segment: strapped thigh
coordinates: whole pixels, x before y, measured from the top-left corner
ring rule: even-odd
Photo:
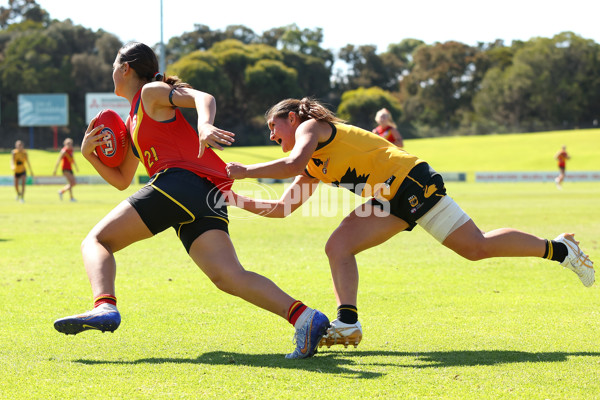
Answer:
[[[452,233],[466,222],[470,220],[470,218],[451,197],[446,195],[430,210],[420,218],[416,222],[441,243]]]

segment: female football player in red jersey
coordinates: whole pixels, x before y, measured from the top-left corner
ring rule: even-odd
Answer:
[[[566,151],[566,147],[567,146],[563,145],[560,150],[556,153],[554,158],[556,159],[558,163],[559,175],[555,179],[556,186],[560,189],[562,188],[562,183],[565,177],[566,163],[570,157]]]
[[[83,314],[59,319],[53,324],[57,330],[66,334],[76,334],[87,329],[115,331],[121,319],[116,307],[115,287],[116,265],[113,254],[133,243],[150,237],[172,226],[191,258],[219,289],[287,319],[295,327],[296,349],[286,358],[304,358],[312,355],[330,323],[325,315],[292,298],[264,276],[245,270],[239,262],[229,236],[227,210],[221,190],[227,191],[233,182],[227,176],[224,163],[207,145],[219,149],[233,142],[233,133],[216,128],[213,124],[216,108],[215,97],[192,88],[174,76],[165,77],[157,73],[158,65],[157,57],[149,47],[141,43],[129,43],[120,49],[113,66],[113,77],[116,94],[127,99],[132,106],[126,124],[132,141],[128,153],[120,166],[112,168],[104,165],[94,152],[95,148],[105,142],[104,135],[96,135],[104,126],[93,127],[95,120],[90,121],[82,143],[82,154],[108,183],[121,190],[129,187],[140,160],[151,178],[149,183],[115,208],[96,225],[84,240],[81,247],[84,263],[94,296],[94,309]],[[198,115],[198,133],[186,121],[177,107],[195,108]]]
[[[73,140],[70,138],[65,139],[53,172],[55,176],[60,163],[61,165],[62,172],[67,180],[67,184],[58,191],[59,197],[62,201],[64,192],[69,192],[70,199],[72,202],[76,201],[73,195],[73,188],[76,184],[76,180],[73,171],[73,167],[78,170],[78,168],[73,155]]]
[[[394,144],[399,148],[403,148],[403,139],[401,135],[397,129],[396,125],[392,118],[391,113],[386,108],[382,108],[376,113],[375,120],[378,124],[378,125],[372,132],[377,134],[382,137]]]
[[[258,200],[234,194],[230,200],[238,207],[266,217],[286,217],[311,196],[320,181],[349,189],[357,194],[370,199],[348,215],[330,237],[325,247],[331,270],[338,307],[338,316],[323,339],[323,344],[358,344],[363,336],[357,313],[358,270],[355,255],[365,250],[383,243],[402,231],[411,230],[418,224],[442,244],[463,257],[473,261],[493,257],[541,257],[556,261],[575,272],[585,286],[591,286],[595,279],[593,264],[589,258],[579,247],[572,234],[561,234],[554,240],[547,240],[509,227],[483,232],[446,192],[443,178],[423,160],[402,150],[371,132],[346,124],[316,100],[305,98],[284,100],[272,107],[266,115],[271,140],[279,143],[288,156],[274,161],[249,165],[229,163],[227,167],[230,178],[271,178],[282,179],[295,176],[295,180],[279,200]]]

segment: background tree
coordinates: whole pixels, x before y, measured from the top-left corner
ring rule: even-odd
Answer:
[[[461,121],[460,114],[472,111],[471,101],[474,94],[471,89],[477,86],[474,61],[479,49],[456,42],[446,42],[428,46],[421,46],[416,49],[413,55],[414,65],[410,73],[404,77],[401,83],[402,102],[406,117],[424,132],[430,130],[446,133],[460,126]]]
[[[245,75],[245,87],[247,94],[248,115],[252,118],[261,117],[257,122],[264,125],[264,120],[263,115],[268,108],[282,99],[290,97],[298,97],[302,96],[301,90],[298,84],[298,72],[293,68],[287,67],[283,62],[276,60],[269,60],[261,59],[254,64],[246,68]]]
[[[11,24],[1,35],[4,45],[0,65],[0,90],[2,94],[2,133],[5,138],[14,142],[15,136],[23,135],[24,128],[18,128],[18,95],[29,93],[67,93],[69,100],[69,126],[59,129],[62,137],[82,135],[86,124],[85,117],[85,93],[96,91],[113,91],[111,74],[112,62],[121,43],[114,35],[101,31],[95,32],[74,24],[69,20],[64,21],[38,22],[24,18],[20,22]],[[41,141],[47,145],[51,139],[50,130],[39,128],[40,136],[46,139]],[[45,13],[37,12],[32,14],[36,17]]]
[[[245,44],[233,38],[218,43],[206,51],[197,51],[183,57],[168,68],[168,73],[176,74],[199,90],[207,91],[216,97],[219,109],[215,122],[223,128],[245,133],[236,137],[236,143],[249,144],[268,144],[268,138],[264,134],[264,113],[266,109],[283,98],[304,96],[307,90],[317,94],[325,93],[328,88],[329,71],[322,60],[313,56],[290,52],[284,49],[280,50],[264,44]]]
[[[45,25],[47,25],[49,21],[49,14],[37,4],[35,0],[8,0],[8,7],[0,6],[0,28],[5,29],[14,23],[19,23],[25,21],[29,21]]]
[[[337,110],[337,115],[351,124],[361,127],[370,131],[377,125],[375,121],[375,116],[378,110],[382,108],[387,108],[397,122],[402,118],[402,111],[400,102],[390,93],[378,87],[372,87],[370,88],[360,88],[345,92],[342,97],[341,102]]]
[[[479,91],[473,101],[474,107],[481,119],[492,120],[506,131],[531,131],[554,128],[559,126],[568,127],[590,124],[598,116],[600,50],[597,44],[566,31],[551,39],[535,38],[525,43],[517,43],[513,46],[511,63],[503,62],[487,71]]]
[[[470,46],[456,42],[427,44],[417,39],[407,38],[392,44],[383,52],[378,52],[375,46],[357,46],[349,44],[334,55],[331,50],[322,48],[323,33],[321,28],[303,29],[294,24],[270,29],[260,34],[242,25],[231,25],[222,30],[211,30],[208,26],[199,24],[191,31],[170,39],[166,47],[168,72],[178,75],[195,87],[215,95],[219,105],[217,124],[239,133],[237,144],[263,144],[269,142],[264,133],[264,111],[275,102],[288,97],[312,96],[338,109],[349,121],[368,128],[374,124],[372,113],[383,106],[396,110],[394,116],[406,137],[454,134],[480,134],[597,126],[600,115],[600,46],[569,31],[550,38],[534,38],[528,41],[514,41],[508,46],[499,40]],[[0,84],[2,119],[0,130],[1,146],[12,146],[16,137],[28,131],[17,126],[17,96],[22,93],[68,93],[70,126],[61,130],[61,135],[79,136],[85,124],[85,94],[89,92],[112,92],[111,68],[117,51],[122,44],[115,36],[102,30],[95,32],[70,22],[53,20],[34,0],[9,0],[7,6],[0,7]],[[49,128],[36,128],[48,147]],[[193,111],[185,117],[195,118]]]
[[[378,86],[387,89],[395,88],[398,82],[381,58],[376,52],[376,46],[369,45],[356,47],[353,45],[348,45],[340,50],[339,55],[340,59],[347,63],[349,67],[346,90],[350,90],[362,87]]]

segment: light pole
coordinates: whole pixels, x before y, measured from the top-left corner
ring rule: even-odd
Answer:
[[[160,0],[160,48],[159,67],[159,71],[164,74],[166,69],[165,60],[165,49],[163,37],[163,0]]]

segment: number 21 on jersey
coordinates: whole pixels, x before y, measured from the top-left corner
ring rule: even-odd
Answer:
[[[154,163],[154,162],[158,161],[158,157],[154,147],[152,147],[148,150],[144,151],[144,156],[146,160],[148,168],[152,167]]]

